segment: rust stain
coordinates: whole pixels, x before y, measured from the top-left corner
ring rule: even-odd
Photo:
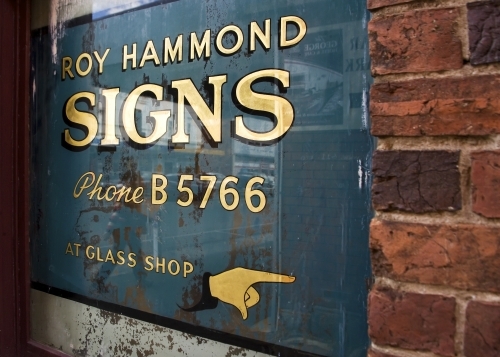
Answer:
[[[142,178],[138,169],[138,163],[135,157],[129,155],[128,150],[124,150],[120,162],[120,180],[125,186],[130,187],[132,192],[139,187],[144,187],[144,183]],[[136,211],[141,214],[141,204],[137,204],[132,201],[128,202],[124,202],[121,204]]]
[[[169,342],[169,350],[173,350],[174,344],[174,340],[172,336],[171,335],[167,335],[167,338]]]
[[[120,230],[119,228],[112,230],[112,234],[115,247],[118,247],[120,244]]]
[[[237,356],[241,356],[243,357],[247,356],[245,349],[237,347],[230,346],[227,353],[226,353],[225,357]]]
[[[139,309],[146,312],[153,312],[150,305],[149,300],[146,295],[143,287],[139,286],[137,287],[127,287],[124,300],[122,303],[126,306],[135,306]]]
[[[183,288],[182,301],[182,305],[186,307],[190,306],[201,298],[202,276],[203,275],[197,274],[191,280],[187,286]],[[177,309],[174,315],[174,318],[196,325],[198,325],[202,322],[196,318],[196,313],[188,312],[181,309]]]
[[[234,268],[236,264],[236,259],[238,255],[237,246],[236,240],[238,236],[238,228],[242,225],[243,219],[239,205],[234,212],[233,223],[233,227],[231,230],[231,235],[229,239],[229,243],[231,247],[230,258],[227,268],[228,269]]]
[[[100,310],[100,316],[107,321],[108,321],[113,325],[115,325],[119,323],[119,322],[122,318],[122,316],[116,313],[109,312],[104,310]]]
[[[95,34],[96,24],[92,22],[88,24],[88,28],[82,37],[82,52],[92,53],[95,48]],[[102,85],[100,84],[98,72],[94,65],[92,69],[90,74],[92,81],[92,85],[95,87],[102,87]]]

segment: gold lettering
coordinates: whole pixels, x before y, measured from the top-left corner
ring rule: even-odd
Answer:
[[[89,188],[93,183],[95,179],[95,174],[92,172],[88,172],[84,174],[83,174],[77,182],[73,193],[74,198],[77,198],[82,194],[83,190]],[[80,188],[79,192],[77,194],[76,190],[80,182],[84,177],[86,179]],[[89,177],[86,176],[91,176],[92,178],[90,183],[88,183]]]
[[[180,272],[180,267],[179,263],[175,260],[170,260],[168,264],[168,270],[170,274],[175,276],[176,275]],[[175,273],[172,269],[172,265],[175,264],[176,266],[176,268]]]
[[[256,37],[264,48],[268,50],[271,46],[271,29],[270,31],[271,20],[267,18],[264,22],[264,28],[265,34],[261,29],[258,24],[254,21],[250,23],[250,38],[249,51],[252,52],[256,50]]]
[[[105,198],[108,202],[113,200],[113,199],[115,196],[117,192],[117,191],[115,186],[112,185],[110,186],[106,189],[105,196]],[[111,189],[115,190],[114,191],[113,195],[110,197],[108,197],[108,194]]]
[[[151,92],[155,95],[157,100],[162,100],[163,92],[163,87],[155,84],[143,84],[134,89],[126,99],[123,106],[123,117],[122,117],[124,129],[130,139],[139,144],[148,144],[157,140],[167,132],[167,121],[170,116],[170,110],[156,111],[150,113],[150,115],[155,117],[155,123],[153,132],[147,137],[140,136],[135,125],[135,107],[140,95],[146,92]]]
[[[170,62],[174,62],[175,57],[177,57],[177,63],[180,63],[182,60],[182,42],[183,36],[181,33],[177,38],[175,44],[173,48],[169,37],[164,38],[164,58],[163,63],[164,65],[168,63],[170,58]]]
[[[97,253],[96,257],[97,261],[101,261],[102,262],[104,261],[102,257],[101,259],[101,254],[100,247],[97,247]]]
[[[191,79],[187,79],[172,81],[171,87],[178,90],[177,132],[172,137],[172,143],[189,143],[189,136],[185,131],[185,114],[184,103],[187,100],[213,140],[214,142],[218,143],[222,141],[222,127],[221,123],[222,101],[222,86],[227,80],[227,75],[221,75],[217,76],[209,77],[208,82],[213,85],[214,91],[214,108],[212,112],[199,93]]]
[[[95,254],[93,251],[90,255],[89,250],[92,249],[92,250],[95,249],[93,246],[89,245],[88,247],[87,245],[86,251],[86,255],[88,259],[94,259],[95,255]]]
[[[136,259],[135,261],[136,254],[134,253],[129,253],[128,256],[129,263],[127,265],[130,267],[135,267],[136,265]]]
[[[251,73],[241,79],[237,84],[235,92],[237,100],[248,109],[267,112],[273,114],[276,118],[276,122],[274,128],[267,132],[256,132],[249,129],[245,126],[242,116],[235,116],[234,135],[239,138],[245,139],[252,143],[272,142],[280,138],[289,130],[293,123],[294,119],[294,110],[290,102],[284,98],[279,96],[254,92],[251,87],[254,81],[263,78],[273,78],[281,82],[284,88],[289,88],[289,71],[274,69],[266,69]]]
[[[62,60],[61,64],[62,66],[61,77],[62,75],[62,80],[65,80],[66,74],[67,73],[72,80],[74,77],[74,75],[71,70],[72,64],[72,58],[70,57],[63,57]]]
[[[125,263],[124,255],[124,251],[121,251],[121,250],[117,252],[117,264],[122,265]]]
[[[168,195],[165,189],[167,187],[168,181],[166,177],[160,174],[152,174],[152,179],[151,190],[152,188],[151,196],[152,204],[157,205],[165,203],[167,200]],[[157,187],[157,180],[161,180],[161,185]],[[160,195],[160,199],[157,199],[157,193],[161,194]]]
[[[184,264],[184,274],[183,272],[184,278],[186,278],[188,274],[193,272],[194,268],[192,264],[189,262],[185,261]]]
[[[101,74],[103,73],[103,65],[106,58],[109,53],[110,49],[111,48],[107,48],[102,58],[97,51],[94,51],[93,53],[99,65],[98,73]]]
[[[137,187],[134,191],[132,197],[132,201],[137,204],[142,203],[144,199],[143,198],[139,201],[136,199],[138,199],[142,196],[143,192],[143,187]]]
[[[129,195],[131,191],[131,188],[129,187],[122,186],[121,189],[116,192],[118,195],[117,201],[118,203],[125,194],[125,202],[129,202],[133,200],[132,199]]]
[[[127,64],[129,60],[132,61],[132,67],[130,68],[135,69],[136,67],[136,60],[137,62],[136,53],[136,43],[132,43],[132,51],[129,55],[128,50],[128,46],[126,45],[123,46],[123,52],[122,69],[124,72],[127,68]]]
[[[74,243],[76,254],[75,254],[78,258],[79,254],[79,247],[82,245],[78,243]]]
[[[116,98],[119,92],[119,88],[110,88],[108,89],[103,89],[102,94],[105,98],[105,115],[104,138],[100,141],[100,145],[105,146],[115,146],[119,144],[119,140],[116,136],[116,125],[115,121],[116,113]]]
[[[70,97],[64,105],[64,111],[68,121],[74,124],[85,127],[87,132],[85,137],[81,140],[77,140],[72,137],[68,129],[64,130],[64,141],[71,146],[78,147],[83,147],[89,145],[96,136],[98,129],[98,122],[96,117],[91,113],[78,111],[75,106],[76,102],[82,99],[87,101],[92,108],[95,104],[95,94],[90,92],[79,92]]]
[[[216,38],[216,44],[218,51],[225,55],[229,55],[233,54],[238,51],[241,47],[243,43],[243,34],[240,28],[234,25],[228,25],[221,29]],[[227,48],[223,46],[222,41],[223,37],[229,32],[233,32],[236,39],[234,46],[231,48]]]
[[[68,242],[67,247],[65,253],[65,254],[69,254],[68,253],[72,255],[74,255],[71,245],[72,244]]]
[[[79,76],[83,77],[85,76],[91,71],[92,67],[92,59],[89,53],[82,53],[77,59],[75,66],[76,71]],[[81,68],[81,60],[86,59],[88,63],[87,69],[84,72]]]
[[[197,39],[196,33],[192,32],[190,35],[190,53],[189,60],[191,61],[195,59],[195,54],[198,60],[203,56],[203,52],[205,52],[204,56],[206,60],[211,56],[210,37],[211,37],[210,33],[212,32],[208,28],[204,33],[201,42]]]
[[[92,172],[87,172],[80,177],[75,186],[73,194],[74,198],[78,198],[86,189],[92,188],[87,194],[90,199],[94,199],[94,195],[97,200],[111,201],[115,198],[118,203],[125,196],[124,202],[133,202],[137,204],[143,203],[144,199],[140,197],[144,194],[144,188],[140,186],[135,188],[133,192],[130,187],[123,186],[118,190],[115,185],[111,185],[103,192],[103,188],[100,184],[102,178],[102,174],[100,174],[95,182],[95,174]],[[160,187],[159,190],[161,190],[165,187]]]
[[[139,65],[139,69],[143,67],[146,61],[154,60],[153,61],[157,67],[160,63],[157,53],[152,40],[149,40],[146,45],[141,61]]]
[[[99,196],[102,190],[102,187],[99,186],[99,184],[102,178],[102,174],[99,174],[97,181],[95,184],[93,189],[88,193],[87,194],[89,197],[89,199],[93,199],[94,194],[98,193],[97,194],[96,198],[99,200],[101,200],[105,197],[101,197]]]
[[[145,270],[150,271],[154,269],[154,267],[153,263],[154,257],[152,256],[146,256],[145,260],[143,261],[146,263],[147,267],[145,265],[144,268]]]
[[[160,264],[160,260],[157,256],[156,261],[156,272],[159,273],[161,266],[162,273],[165,274],[165,258],[161,258],[161,262]]]
[[[113,263],[111,264],[116,264],[115,261],[114,257],[112,253],[111,249],[109,249],[107,254],[106,257],[105,262],[111,261]]]
[[[279,39],[280,37],[279,47],[282,48],[290,47],[296,44],[301,41],[306,34],[307,30],[307,26],[304,20],[299,17],[295,16],[288,16],[280,18],[280,34]],[[295,24],[298,30],[298,32],[294,38],[287,39],[287,28],[289,23]]]

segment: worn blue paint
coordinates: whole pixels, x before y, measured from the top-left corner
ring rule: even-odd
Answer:
[[[74,293],[254,339],[326,356],[363,356],[368,344],[366,321],[367,282],[370,277],[368,242],[368,223],[371,214],[369,196],[369,171],[372,142],[369,133],[366,101],[369,82],[366,30],[367,14],[364,1],[235,1],[210,1],[193,0],[161,4],[108,17],[103,12],[95,13],[93,22],[63,28],[51,36],[40,31],[33,34],[33,79],[36,89],[33,94],[32,119],[32,280]],[[101,88],[120,87],[117,115],[124,97],[138,85],[148,82],[163,85],[177,79],[190,78],[202,92],[203,78],[226,73],[229,79],[223,88],[222,142],[214,149],[200,136],[184,149],[174,150],[162,142],[143,150],[127,145],[119,131],[120,144],[114,152],[97,151],[101,133],[89,148],[80,152],[69,151],[61,146],[61,134],[68,126],[62,119],[63,104],[73,94],[82,90],[98,93]],[[231,89],[242,76],[265,67],[290,70],[290,87],[284,96],[295,106],[295,123],[280,143],[258,147],[235,141],[230,135],[230,121],[237,115],[247,115],[236,108],[231,100]],[[294,284],[257,284],[262,301],[250,310],[246,321],[233,306],[220,303],[216,309],[190,313],[182,311],[178,306],[189,307],[199,300],[203,272],[215,274],[239,266],[296,276]],[[171,179],[168,201],[157,210],[148,212],[133,206],[72,197],[74,187],[80,176],[88,171],[103,175],[103,187],[120,184],[144,186],[148,198],[152,173],[164,173]],[[204,210],[197,208],[199,201],[188,207],[177,206],[175,173],[233,175],[241,179],[237,187],[241,197],[238,209],[229,213],[220,206],[217,190]],[[212,49],[210,60],[187,61],[188,33],[195,32],[199,36],[209,27],[215,35],[221,28],[232,23],[240,27],[245,35],[243,51],[225,58]],[[161,60],[164,37],[170,36],[173,41],[178,34],[184,34],[184,61],[157,67],[150,61],[141,69],[121,71],[122,45],[137,43],[138,63],[147,40],[153,40]],[[101,55],[107,47],[111,49],[100,76],[95,67],[90,76],[61,81],[61,58],[98,50]],[[307,22],[307,34],[296,47],[281,50],[276,46],[279,17],[289,15],[299,16]],[[140,257],[149,255],[193,263],[194,271],[185,278],[145,270]],[[270,51],[264,51],[258,42],[254,54],[247,54],[247,27],[251,20],[262,24],[267,17],[271,19],[273,42]],[[244,184],[250,176],[263,176],[267,183],[262,189],[267,198],[266,210],[253,214],[245,207]],[[103,252],[133,252],[137,255],[135,267],[84,259],[84,249],[87,245],[99,246]],[[268,131],[273,125],[267,118],[256,115],[247,124],[255,130]],[[79,256],[65,254],[68,242],[81,244]],[[273,85],[262,83],[255,86],[258,91],[276,93]],[[79,110],[92,112],[103,122],[99,109],[79,104]],[[52,62],[51,43],[57,37],[57,62]],[[71,128],[74,137],[83,134],[77,129]],[[144,107],[155,110],[148,98]],[[196,181],[191,187],[196,194],[199,187]]]

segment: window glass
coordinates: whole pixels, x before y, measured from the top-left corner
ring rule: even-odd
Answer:
[[[369,202],[369,161],[373,144],[368,131],[367,96],[369,80],[366,29],[367,15],[365,1],[316,0],[134,1],[46,1],[33,6],[32,32],[31,183],[32,200],[31,233],[33,313],[50,308],[41,292],[155,324],[233,344],[276,354],[295,350],[323,356],[366,356],[366,295],[370,276],[368,242]],[[69,312],[60,319],[85,322],[89,315]],[[80,351],[81,341],[71,337],[63,351]]]

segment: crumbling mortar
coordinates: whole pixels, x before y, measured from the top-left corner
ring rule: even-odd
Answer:
[[[463,224],[480,225],[480,226],[496,228],[500,227],[500,219],[489,219],[473,213],[468,214],[461,211],[457,211],[449,212],[445,211],[441,212],[430,212],[419,214],[411,212],[397,211],[399,212],[389,212],[375,211],[375,217],[381,220],[409,223],[415,223],[427,225],[454,225]]]
[[[471,301],[475,301],[493,303],[500,303],[500,294],[497,294],[474,290],[464,290],[451,287],[444,285],[437,285],[414,283],[406,282],[402,282],[385,277],[375,277],[375,284],[379,286],[389,288],[403,292],[434,295],[439,295],[447,297],[453,297],[458,301],[466,305]]]
[[[431,79],[454,78],[459,78],[486,75],[500,75],[500,63],[496,63],[474,66],[467,63],[461,68],[457,69],[429,72],[408,73],[404,73],[380,75],[376,75],[374,78],[374,83],[376,84],[390,82],[396,82],[409,81],[417,79]]]
[[[465,136],[467,137],[455,136],[431,136],[409,137],[381,137],[377,139],[377,150],[420,150],[424,151],[433,150],[448,150],[455,151],[460,150],[462,151],[468,149],[469,151],[492,150],[496,150],[500,149],[500,135],[493,135],[491,136],[478,137]]]
[[[469,63],[470,59],[469,44],[469,34],[468,27],[467,10],[466,6],[462,6],[458,8],[459,16],[453,27],[455,32],[459,38],[461,42],[462,46],[462,56],[464,60],[464,63]]]
[[[466,313],[466,309],[468,301],[460,297],[456,298],[456,305],[455,318],[456,322],[455,345],[455,350],[457,353],[457,357],[465,357],[464,352],[464,339],[465,335]]]
[[[406,350],[399,348],[384,346],[379,346],[372,342],[371,344],[371,348],[375,351],[387,354],[392,356],[403,357],[443,357],[440,355],[438,355],[431,352],[420,352],[416,351]]]
[[[471,0],[444,0],[440,1],[432,0],[423,0],[419,1],[411,1],[411,2],[387,6],[369,10],[372,14],[372,18],[376,19],[392,15],[402,14],[408,11],[414,11],[433,9],[452,8],[461,7],[465,7],[467,3],[471,2]]]

